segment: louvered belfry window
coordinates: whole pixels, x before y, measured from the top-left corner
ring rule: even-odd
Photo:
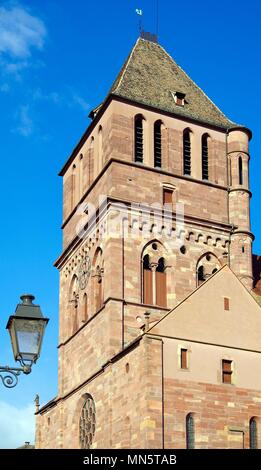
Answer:
[[[186,445],[187,449],[194,449],[195,447],[195,433],[194,418],[192,414],[190,412],[186,417]]]
[[[161,121],[156,121],[154,125],[154,167],[156,167],[161,168],[162,164],[162,150],[161,131]]]
[[[142,116],[136,116],[135,121],[135,162],[142,163],[143,163],[143,120]]]
[[[203,135],[202,138],[202,179],[204,180],[208,180],[209,178],[209,173],[208,154],[208,135]]]
[[[183,135],[183,171],[184,175],[191,175],[191,146],[190,131],[188,130],[186,130]]]
[[[257,449],[258,447],[257,430],[257,422],[255,418],[251,418],[250,421],[249,427],[249,431],[250,435],[249,434],[250,445],[250,449]]]

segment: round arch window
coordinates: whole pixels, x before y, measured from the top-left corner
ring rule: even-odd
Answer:
[[[80,439],[80,447],[83,449],[90,449],[92,445],[94,439],[96,424],[96,413],[95,404],[93,399],[90,394],[86,398],[83,406],[81,412],[79,427]]]

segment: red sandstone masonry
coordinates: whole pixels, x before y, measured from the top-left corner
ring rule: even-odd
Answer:
[[[164,379],[165,427],[173,432],[166,432],[166,448],[185,448],[185,419],[187,414],[191,412],[195,413],[196,422],[195,433],[196,448],[230,448],[234,447],[233,434],[229,429],[235,427],[244,431],[245,435],[245,448],[249,448],[249,419],[254,416],[261,418],[261,392],[241,389],[231,385],[214,385],[201,383],[187,382],[171,379]],[[242,449],[242,441],[237,441],[237,446]],[[186,390],[186,393],[181,393],[179,389]]]
[[[228,261],[228,250],[231,254],[231,266],[238,275],[251,277],[251,236],[234,233],[230,244],[230,224],[238,225],[245,232],[249,231],[248,148],[245,132],[231,131],[227,137],[221,132],[190,122],[193,138],[192,158],[193,178],[183,177],[183,132],[189,123],[132,105],[112,101],[64,174],[64,211],[63,248],[68,248],[75,238],[77,224],[82,217],[74,212],[81,198],[98,208],[99,196],[103,195],[128,202],[148,205],[162,202],[164,183],[174,187],[174,199],[184,205],[186,219],[184,244],[187,250],[184,256],[177,247],[168,251],[166,247],[167,236],[154,234],[151,219],[149,223],[149,237],[145,240],[139,228],[136,238],[123,240],[113,236],[101,241],[96,226],[60,265],[60,330],[58,403],[37,415],[36,448],[79,448],[79,420],[85,393],[90,393],[94,398],[97,414],[94,448],[162,448],[163,437],[167,448],[185,447],[185,417],[188,412],[195,412],[196,448],[232,448],[242,445],[238,436],[232,434],[228,428],[232,426],[245,430],[245,446],[249,447],[248,434],[249,419],[253,416],[260,418],[261,393],[231,386],[217,385],[162,378],[162,362],[161,341],[145,336],[139,346],[116,360],[114,356],[141,334],[139,318],[143,319],[145,310],[151,311],[150,322],[162,318],[166,310],[142,304],[142,286],[141,265],[144,246],[155,239],[164,244],[167,263],[167,306],[172,308],[196,288],[196,267],[201,256],[210,252],[221,266]],[[93,272],[87,288],[79,293],[79,301],[87,294],[88,318],[84,319],[80,304],[76,331],[73,336],[74,312],[69,294],[72,278],[78,274],[79,261],[88,253],[93,261],[97,248],[102,248],[104,261],[103,292],[104,305],[98,312],[95,303],[95,276]],[[144,165],[134,164],[134,116],[141,112],[144,116]],[[162,119],[162,169],[153,169],[153,126],[156,119]],[[201,136],[208,131],[210,136],[209,149],[209,183],[201,181]],[[242,152],[244,183],[239,191],[229,192],[228,184],[238,190],[238,158]],[[99,148],[99,128],[102,133],[102,149]],[[84,195],[96,178],[96,183],[85,197]],[[226,137],[228,141],[229,159],[226,154]],[[143,222],[137,217],[136,223],[140,228]],[[98,175],[107,163],[107,170],[102,174]],[[103,222],[113,215],[108,212]],[[120,160],[108,164],[111,158]],[[89,382],[77,390],[85,380]],[[176,229],[173,222],[173,238]],[[164,420],[161,414],[164,405]],[[245,250],[242,256],[242,243]]]

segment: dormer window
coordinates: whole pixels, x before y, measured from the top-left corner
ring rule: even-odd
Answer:
[[[175,103],[178,106],[184,106],[186,102],[185,97],[186,95],[184,93],[177,91],[175,92],[171,92],[172,95]]]

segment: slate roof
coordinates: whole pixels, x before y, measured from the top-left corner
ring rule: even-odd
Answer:
[[[227,118],[196,84],[189,77],[177,64],[165,50],[158,44],[139,37],[136,43],[113,85],[109,93],[135,102],[149,106],[208,124],[224,128],[230,128],[238,125]],[[172,92],[180,92],[185,94],[186,103],[184,107],[176,105],[173,97]]]

